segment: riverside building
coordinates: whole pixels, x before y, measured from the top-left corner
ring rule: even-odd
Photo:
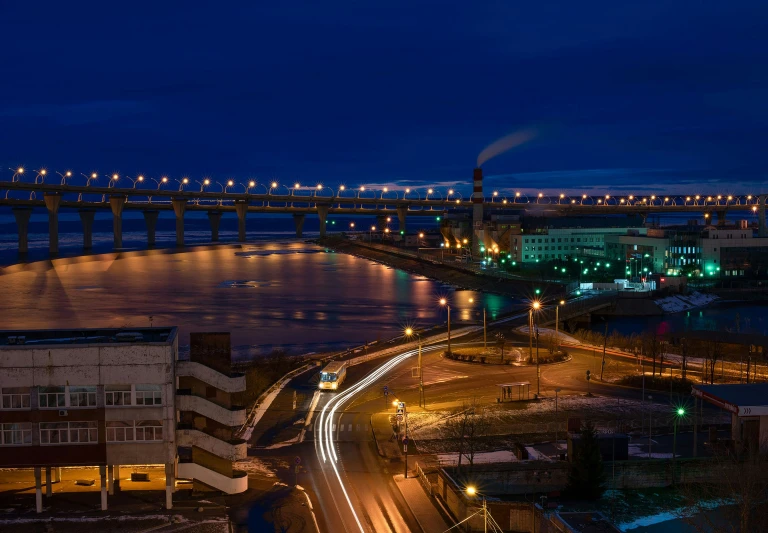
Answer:
[[[44,470],[47,497],[51,495],[51,482],[60,479],[60,467],[99,467],[101,510],[107,510],[108,498],[120,476],[120,468],[135,465],[164,465],[166,507],[170,509],[177,479],[190,480],[196,490],[217,490],[232,494],[247,490],[246,473],[233,471],[232,462],[246,456],[245,442],[234,438],[235,431],[245,423],[245,409],[236,405],[237,394],[245,389],[245,377],[230,372],[229,334],[192,334],[189,361],[178,361],[177,328],[154,328],[0,331],[0,467],[34,469],[37,511],[42,512],[42,487]]]

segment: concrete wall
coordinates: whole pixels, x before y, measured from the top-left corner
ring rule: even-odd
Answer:
[[[175,352],[175,346],[130,344],[111,346],[82,344],[69,347],[55,346],[48,347],[12,346],[4,346],[0,353],[0,386],[15,387],[114,384],[135,383],[160,384],[172,381]]]

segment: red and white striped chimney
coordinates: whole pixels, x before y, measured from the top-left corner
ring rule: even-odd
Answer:
[[[484,220],[483,205],[484,200],[483,193],[483,174],[481,168],[475,168],[473,172],[473,192],[472,196],[473,210],[473,232],[474,236],[473,243],[473,250],[475,253],[479,252],[480,244],[484,244],[484,231],[483,218]]]

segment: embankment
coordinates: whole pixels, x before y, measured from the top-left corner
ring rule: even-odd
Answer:
[[[316,241],[320,245],[341,253],[345,253],[374,261],[418,275],[432,279],[464,289],[500,294],[515,297],[530,297],[534,292],[534,285],[545,294],[554,296],[564,292],[564,287],[560,284],[545,282],[535,282],[527,280],[518,280],[498,279],[491,275],[485,275],[466,271],[457,266],[446,264],[436,264],[427,259],[421,259],[398,253],[396,248],[386,251],[368,247],[364,244],[336,238],[326,238]]]

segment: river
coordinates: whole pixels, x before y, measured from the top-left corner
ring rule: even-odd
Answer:
[[[253,357],[279,348],[290,353],[322,352],[388,339],[401,333],[406,326],[427,327],[446,322],[446,310],[438,305],[439,297],[447,297],[452,303],[451,324],[481,321],[484,305],[490,320],[522,303],[503,296],[465,291],[454,291],[452,287],[350,255],[335,253],[305,242],[287,241],[236,246],[227,245],[174,253],[169,250],[140,251],[121,254],[106,254],[32,263],[24,267],[13,267],[0,278],[0,292],[4,300],[3,329],[74,328],[149,326],[151,316],[154,326],[179,326],[179,346],[188,345],[190,331],[231,331],[235,357]]]
[[[609,333],[615,330],[624,335],[635,333],[639,334],[645,331],[655,331],[660,335],[695,330],[713,330],[760,334],[768,336],[768,308],[765,302],[750,302],[716,301],[706,307],[667,315],[644,317],[623,317],[609,318],[605,321],[594,319],[591,324],[591,329],[597,332],[604,333],[606,322]]]

